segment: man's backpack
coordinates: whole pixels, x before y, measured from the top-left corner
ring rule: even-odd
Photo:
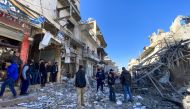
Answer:
[[[76,73],[76,78],[75,83],[76,87],[83,88],[86,86],[85,72],[81,70]]]

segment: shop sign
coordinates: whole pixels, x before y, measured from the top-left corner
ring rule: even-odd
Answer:
[[[30,28],[31,27],[27,24],[23,22],[18,20],[19,19],[16,19],[13,17],[9,15],[2,12],[0,12],[0,23],[3,23],[12,27],[14,27],[19,28],[17,29],[24,31],[22,32],[26,31],[24,32],[29,32]]]
[[[0,9],[3,11],[7,12],[16,16],[18,14],[22,14],[23,16],[27,16],[23,13],[16,7],[8,0],[0,0]]]
[[[16,17],[28,19],[30,23],[36,24],[40,24],[45,22],[46,21],[45,17],[41,16],[39,16],[37,17],[32,14],[31,13],[31,12],[27,10],[21,5],[20,5],[18,1],[8,0],[0,0],[0,10],[4,12],[10,13],[12,15]]]

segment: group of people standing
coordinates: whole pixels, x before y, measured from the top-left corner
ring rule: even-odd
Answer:
[[[130,71],[127,71],[125,67],[122,67],[122,72],[120,76],[120,82],[122,86],[123,90],[124,97],[124,101],[122,102],[126,102],[128,101],[132,102],[133,101],[132,97],[131,88],[131,76],[129,72]],[[114,71],[111,69],[108,75],[108,85],[110,90],[110,94],[109,97],[110,101],[115,102],[116,102],[115,87],[115,81],[116,79]],[[129,95],[129,100],[128,98]]]
[[[82,106],[84,106],[84,97],[83,99],[84,92],[84,88],[87,86],[85,85],[89,86],[89,82],[85,73],[83,66],[81,66],[83,65],[79,66],[79,70],[76,74],[74,78],[75,82],[75,86],[77,89],[77,108],[80,109],[81,109]],[[130,71],[127,71],[125,67],[122,67],[122,72],[120,76],[120,80],[123,90],[124,97],[124,101],[122,102],[133,102],[133,100],[131,90],[131,76],[129,72]],[[110,72],[108,73],[107,80],[108,85],[110,94],[109,95],[109,100],[112,102],[116,102],[116,97],[115,90],[116,92],[115,86],[116,74],[115,74],[113,69],[110,69]],[[106,77],[104,71],[105,70],[98,69],[97,74],[96,72],[97,88],[97,92],[98,92],[100,86],[102,92],[104,93],[103,87],[105,83]],[[129,99],[128,97],[129,95]]]
[[[58,64],[56,61],[52,66],[51,61],[45,62],[42,58],[39,62],[39,64],[37,66],[39,70],[38,69],[41,78],[40,79],[41,85],[44,86],[45,86],[46,83],[52,82],[56,82],[57,75],[58,71]]]
[[[23,67],[21,79],[22,80],[21,83],[21,91],[20,95],[24,95],[27,94],[27,90],[30,84],[32,85],[39,84],[44,87],[46,83],[52,82],[56,82],[57,75],[58,71],[58,65],[56,61],[52,66],[51,61],[46,62],[42,59],[40,59],[39,63],[37,63],[35,64],[33,60],[29,60],[28,63],[26,63]]]
[[[45,86],[46,83],[51,82],[56,82],[57,75],[58,71],[58,63],[56,62],[53,64],[51,64],[51,61],[46,62],[42,59],[40,59],[40,61],[36,63],[35,64],[34,60],[29,60],[22,68],[21,66],[22,62],[20,58],[19,59],[20,55],[18,52],[15,52],[13,56],[10,60],[10,62],[6,62],[6,70],[7,74],[6,78],[1,86],[0,97],[2,97],[4,93],[6,86],[9,86],[11,92],[12,92],[14,98],[15,96],[16,98],[17,94],[15,90],[14,86],[17,81],[19,77],[19,69],[21,68],[22,70],[20,77],[21,78],[20,91],[20,95],[27,95],[28,93],[28,89],[29,85],[41,84],[41,86]]]

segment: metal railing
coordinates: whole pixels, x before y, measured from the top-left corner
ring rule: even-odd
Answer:
[[[100,61],[100,59],[98,55],[97,54],[90,50],[83,50],[83,57],[88,58],[89,58],[96,61]]]

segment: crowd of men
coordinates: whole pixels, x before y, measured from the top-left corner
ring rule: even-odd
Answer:
[[[7,76],[2,85],[1,86],[0,97],[2,97],[4,93],[6,86],[9,86],[11,93],[12,91],[13,97],[17,96],[14,86],[19,77],[19,71],[20,67],[22,70],[21,77],[20,91],[20,95],[28,95],[28,89],[29,85],[41,84],[42,87],[44,87],[46,83],[52,82],[56,82],[57,75],[58,71],[58,64],[56,61],[53,65],[50,60],[46,62],[42,59],[41,58],[39,62],[35,63],[34,60],[30,60],[21,68],[22,62],[20,58],[19,59],[20,55],[18,52],[15,52],[13,57],[11,58],[10,63],[6,63],[5,68],[7,72]],[[109,95],[109,100],[112,102],[116,102],[116,96],[115,92],[116,90],[115,86],[116,74],[113,69],[110,69],[110,71],[106,77],[105,74],[104,70],[100,69],[98,69],[96,74],[97,88],[97,92],[99,91],[99,87],[103,94],[104,93],[104,89],[103,88],[105,84],[105,80],[107,80],[107,82],[109,89],[110,94]],[[84,88],[87,86],[89,86],[89,82],[87,78],[86,73],[82,65],[80,65],[79,68],[78,72],[75,74],[74,78],[75,82],[75,86],[77,90],[77,108],[80,109],[83,105],[84,107],[84,100],[83,96],[85,91]],[[122,72],[120,76],[120,82],[122,86],[123,90],[124,98],[123,102],[133,101],[131,91],[131,76],[129,72],[123,66],[122,71]],[[129,99],[128,97],[129,94]]]
[[[15,52],[13,56],[10,60],[10,62],[6,62],[4,67],[5,67],[7,73],[6,76],[5,81],[4,79],[2,86],[1,84],[0,97],[2,97],[3,96],[6,86],[9,86],[11,93],[12,91],[13,97],[16,97],[17,95],[14,86],[18,79],[21,78],[20,91],[20,95],[28,95],[28,89],[29,85],[41,84],[42,87],[44,87],[46,83],[52,82],[56,82],[57,75],[58,71],[58,63],[56,62],[55,61],[52,65],[51,61],[47,61],[46,63],[43,59],[40,59],[40,61],[35,63],[34,60],[30,60],[25,64],[22,67],[22,62],[20,58],[20,54],[19,52]],[[19,78],[19,74],[19,71],[21,68],[22,73],[21,74]],[[1,74],[0,76],[2,76]]]
[[[104,93],[104,89],[103,88],[106,80],[107,78],[107,83],[109,88],[110,95],[109,93],[109,100],[112,102],[116,102],[116,96],[115,92],[116,90],[115,86],[116,74],[113,69],[110,69],[110,72],[109,72],[107,77],[106,78],[104,70],[100,69],[98,69],[96,74],[97,88],[97,92],[99,91],[99,87],[103,94]],[[83,65],[79,66],[79,70],[76,74],[74,79],[75,81],[75,86],[77,89],[77,109],[81,109],[83,105],[84,106],[85,106],[84,101],[83,94],[84,96],[84,89],[86,86],[90,87],[89,84],[89,82],[85,73],[83,66],[81,66]],[[123,93],[124,97],[123,101],[124,103],[129,102],[133,102],[133,100],[131,90],[131,76],[129,72],[130,71],[127,71],[125,67],[122,67],[122,72],[119,79],[120,79],[121,84],[123,89]]]

